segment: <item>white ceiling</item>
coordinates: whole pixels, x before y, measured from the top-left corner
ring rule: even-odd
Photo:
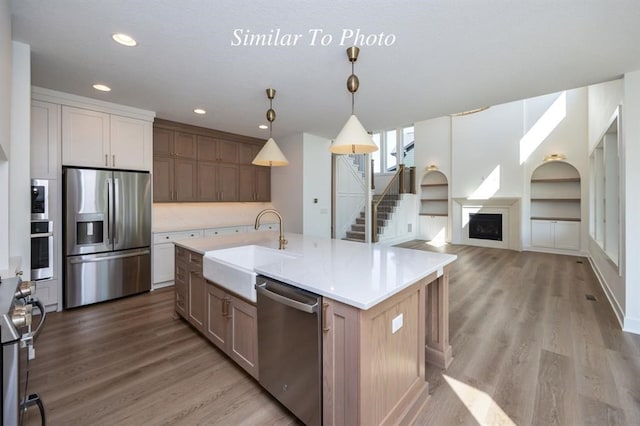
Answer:
[[[158,117],[252,136],[267,138],[268,132],[257,127],[264,119],[268,104],[264,89],[271,86],[278,91],[273,104],[277,114],[273,132],[276,138],[304,131],[333,139],[348,117],[351,106],[346,80],[351,70],[345,51],[354,40],[339,44],[343,30],[396,36],[391,46],[363,46],[354,70],[361,80],[355,103],[356,114],[368,130],[388,128],[487,105],[492,105],[613,79],[640,68],[640,0],[459,0],[399,1],[275,0],[269,1],[223,0],[11,0],[13,39],[31,45],[33,85],[155,111]],[[303,34],[296,46],[232,46],[234,29],[264,34],[279,29],[281,33]],[[110,40],[114,32],[126,32],[138,40],[138,47],[124,48]],[[311,32],[314,28],[334,37],[327,46],[311,45]],[[110,93],[96,92],[91,86],[98,81],[113,87]],[[191,110],[202,106],[209,114],[197,117]]]

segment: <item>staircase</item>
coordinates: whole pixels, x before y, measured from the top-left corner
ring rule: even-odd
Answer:
[[[388,194],[384,201],[381,202],[378,208],[378,218],[377,220],[378,234],[382,234],[386,224],[393,214],[396,208],[400,195],[395,195],[389,196]],[[345,240],[363,242],[365,241],[365,228],[366,224],[365,219],[365,213],[364,211],[360,213],[360,217],[356,219],[356,223],[351,225],[351,230],[347,231]],[[380,195],[373,195],[373,202],[379,201]]]

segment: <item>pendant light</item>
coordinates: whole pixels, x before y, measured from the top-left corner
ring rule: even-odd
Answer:
[[[357,60],[359,52],[359,47],[352,46],[347,49],[347,55],[352,67],[352,72],[347,81],[347,90],[351,93],[352,101],[352,111],[351,115],[335,139],[330,147],[331,152],[337,154],[361,154],[375,152],[378,148],[371,136],[362,125],[354,113],[354,103],[355,93],[359,87],[359,79],[354,73],[354,64]]]
[[[270,88],[265,90],[270,103],[270,107],[266,114],[266,117],[269,122],[269,138],[252,162],[252,164],[260,166],[284,166],[288,165],[288,161],[272,137],[272,124],[276,117],[276,114],[272,107],[272,102],[277,90]]]

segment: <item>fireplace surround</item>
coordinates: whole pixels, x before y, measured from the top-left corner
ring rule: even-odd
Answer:
[[[520,226],[521,208],[520,198],[506,198],[474,199],[460,198],[454,197],[452,205],[452,243],[467,245],[518,250],[522,250]],[[495,238],[482,239],[470,237],[470,217],[475,214],[498,215],[491,218],[501,217],[501,239]],[[496,230],[486,232],[490,235],[495,235]]]

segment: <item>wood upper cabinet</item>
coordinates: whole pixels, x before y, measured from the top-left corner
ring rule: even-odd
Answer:
[[[196,135],[190,133],[182,132],[175,132],[174,140],[174,144],[173,155],[177,158],[191,159],[193,160],[197,159],[197,154]]]
[[[135,170],[150,170],[152,163],[152,124],[148,121],[62,105],[62,165],[116,168]]]
[[[239,365],[257,379],[258,375],[257,318],[257,310],[255,305],[237,297],[211,282],[207,282],[207,303],[208,319],[206,333],[208,339],[227,354]]]
[[[162,157],[154,156],[153,165],[153,197],[155,202],[166,202],[173,201],[174,191],[174,162],[173,158],[167,157]]]
[[[234,142],[202,135],[198,135],[197,138],[198,160],[205,161],[237,164],[238,160],[239,144]]]
[[[196,187],[197,183],[197,162],[193,160],[183,159],[175,158],[177,159],[173,159],[174,171],[174,196],[173,201],[196,201],[197,199]]]
[[[197,201],[197,195],[196,191],[197,179],[196,146],[195,135],[156,127],[153,131],[154,148],[153,165],[154,202],[187,201]]]
[[[173,156],[174,135],[174,131],[172,130],[157,127],[153,127],[153,151],[154,157],[169,157]]]
[[[198,161],[198,201],[226,201],[230,202],[239,200],[238,195],[238,166],[233,164],[227,164]]]
[[[239,149],[239,161],[238,159],[239,164],[247,165],[251,165],[253,160],[261,149],[261,146],[256,145],[252,144],[240,144]]]
[[[261,201],[266,202],[270,201],[270,167],[241,165],[239,172],[239,201]]]
[[[261,147],[260,140],[157,119],[153,130],[154,174],[154,202],[189,201],[218,202],[253,201],[270,201],[270,169],[252,167],[251,162]]]

